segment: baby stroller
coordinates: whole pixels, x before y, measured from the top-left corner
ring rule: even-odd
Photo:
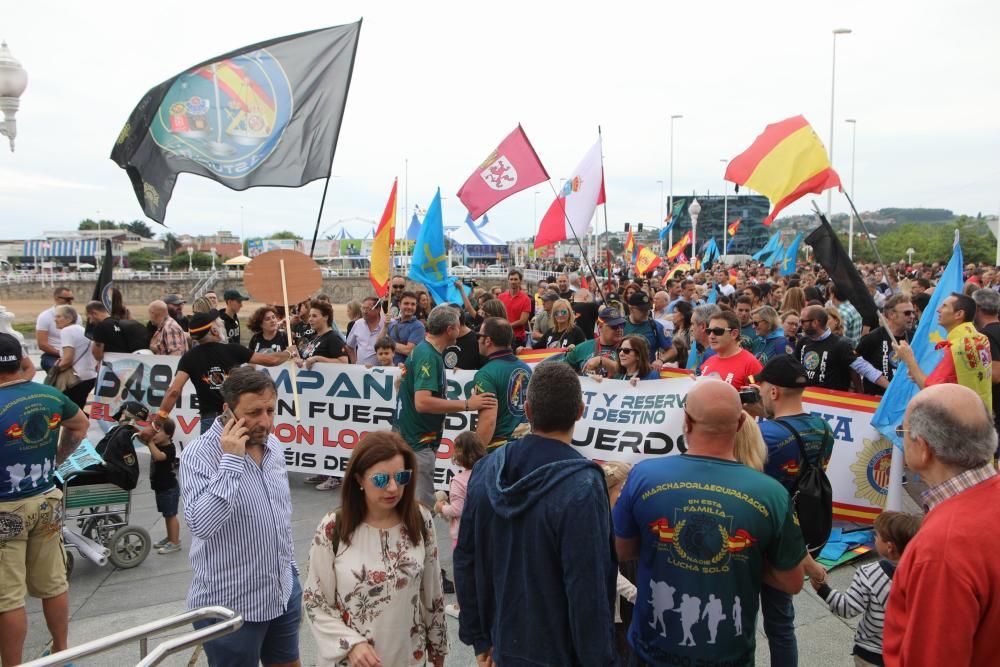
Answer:
[[[64,482],[64,543],[67,548],[67,574],[73,570],[73,556],[70,547],[101,567],[109,560],[118,568],[126,569],[136,567],[146,559],[151,547],[151,539],[145,528],[129,525],[131,491],[137,486],[139,475],[138,462],[132,439],[139,432],[135,422],[148,420],[149,410],[141,403],[130,401],[123,403],[113,417],[119,423],[105,434],[96,447],[85,440],[76,451],[59,469],[57,477]],[[76,530],[66,527],[75,520]]]

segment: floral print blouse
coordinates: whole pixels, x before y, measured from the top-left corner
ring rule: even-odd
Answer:
[[[336,514],[330,511],[320,522],[310,550],[308,574],[303,594],[303,604],[317,645],[319,665],[349,666],[347,656],[352,647],[361,642],[369,642],[385,666],[424,665],[444,657],[449,649],[439,559],[432,517],[426,509],[420,507],[428,539],[414,546],[403,523],[387,529],[379,529],[363,523],[354,531],[349,548],[342,536],[335,556],[331,543]]]

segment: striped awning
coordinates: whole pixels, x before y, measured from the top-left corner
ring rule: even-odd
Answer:
[[[53,240],[26,240],[24,244],[23,257],[73,257],[77,256],[86,257],[96,256],[99,251],[100,241],[95,239]]]

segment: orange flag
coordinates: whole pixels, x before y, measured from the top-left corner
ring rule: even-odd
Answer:
[[[638,273],[642,275],[656,268],[664,260],[648,247],[639,245],[637,257],[635,265]]]
[[[666,256],[668,261],[674,261],[691,241],[692,236],[690,231],[687,231],[681,239],[674,244],[669,250]]]
[[[397,186],[397,179],[394,183],[383,214],[374,236],[371,253],[369,279],[379,297],[385,297],[388,292],[388,287],[391,274],[391,254],[395,239]]]

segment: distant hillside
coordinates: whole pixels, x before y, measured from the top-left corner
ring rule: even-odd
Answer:
[[[902,208],[892,207],[880,209],[876,211],[863,211],[859,214],[868,225],[884,228],[890,226],[911,223],[947,224],[957,219],[953,211],[947,209],[927,208]],[[816,220],[814,215],[781,216],[775,223],[780,228],[808,229],[815,226]],[[832,216],[831,223],[835,229],[846,229],[849,223],[849,215],[837,213]]]

